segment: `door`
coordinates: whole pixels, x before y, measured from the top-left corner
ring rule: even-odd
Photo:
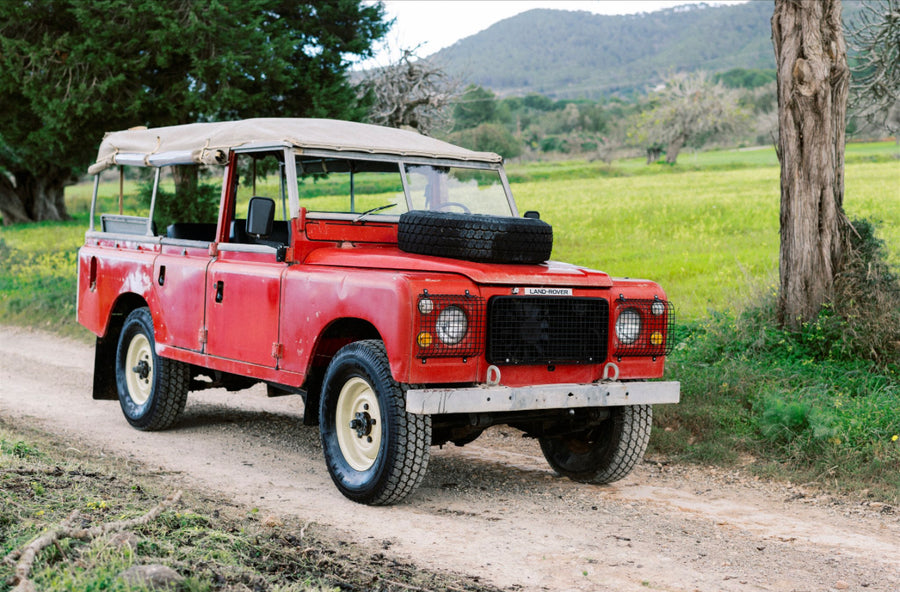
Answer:
[[[270,367],[275,367],[280,356],[278,327],[282,276],[287,264],[277,261],[274,249],[252,245],[220,245],[218,258],[209,266],[206,295],[207,339],[207,353],[212,356]]]

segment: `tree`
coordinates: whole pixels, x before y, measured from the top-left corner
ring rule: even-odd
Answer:
[[[359,89],[370,95],[373,101],[369,111],[369,119],[372,123],[397,128],[408,127],[428,136],[434,129],[445,127],[449,122],[450,116],[448,107],[457,94],[458,83],[452,79],[440,68],[428,60],[416,59],[414,49],[404,49],[396,62],[386,67],[373,69],[366,75]]]
[[[859,114],[871,122],[883,125],[892,132],[900,131],[900,35],[900,4],[895,0],[882,0],[862,5],[856,20],[852,23],[849,38],[857,58],[857,64],[853,67],[852,102]]]
[[[779,317],[785,327],[795,329],[816,316],[832,294],[835,276],[840,266],[843,234],[848,228],[843,212],[845,123],[848,93],[849,73],[841,21],[841,0],[809,2],[798,0],[776,0],[771,25],[776,62],[779,121],[778,156],[781,166],[781,226]]]
[[[726,88],[720,84],[713,84],[706,72],[698,71],[693,73],[681,73],[673,75],[666,79],[664,86],[651,97],[651,109],[639,115],[633,134],[641,145],[666,144],[666,162],[674,164],[681,149],[688,143],[701,144],[718,136],[738,131],[747,118],[738,105],[738,95],[736,91]]]
[[[493,92],[477,85],[469,85],[456,102],[453,115],[454,119],[454,130],[460,130],[473,128],[481,124],[491,122],[495,117],[497,106],[496,98]]]
[[[478,151],[495,152],[506,158],[514,158],[522,154],[522,144],[502,125],[495,123],[483,123],[475,127],[454,132],[449,137],[451,142],[470,149]]]
[[[59,0],[43,2],[0,2],[0,210],[5,224],[41,220],[57,220],[66,218],[63,190],[91,161],[103,132],[140,125],[158,126],[256,116],[311,116],[361,119],[367,106],[360,103],[346,76],[352,55],[369,56],[372,42],[387,33],[383,5],[350,0],[318,0],[300,3],[289,0],[229,0],[173,3],[162,0]]]

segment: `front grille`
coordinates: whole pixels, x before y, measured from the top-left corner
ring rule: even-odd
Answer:
[[[490,364],[506,365],[602,363],[607,357],[607,337],[609,325],[609,307],[606,300],[598,298],[575,298],[499,296],[490,299],[488,306],[488,333],[486,357]]]

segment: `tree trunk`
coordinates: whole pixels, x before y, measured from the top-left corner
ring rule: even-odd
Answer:
[[[833,283],[841,257],[842,234],[848,226],[843,212],[845,122],[849,77],[845,43],[841,26],[841,0],[775,0],[775,8],[771,23],[777,70],[777,86],[779,121],[778,155],[781,166],[781,224],[779,318],[784,327],[794,329],[814,318],[832,295]]]
[[[3,217],[3,225],[43,221],[59,221],[69,219],[64,200],[64,188],[72,180],[67,171],[53,170],[38,176],[29,171],[17,171],[12,177],[0,173],[0,213]]]
[[[666,153],[666,162],[669,164],[675,164],[679,153],[687,138],[682,134],[680,134],[672,139],[667,146]]]
[[[199,182],[199,167],[192,165],[177,165],[173,167],[173,177],[175,188],[175,197],[180,200],[181,199],[189,200],[196,199]]]

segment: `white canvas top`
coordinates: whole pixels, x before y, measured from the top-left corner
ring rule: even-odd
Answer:
[[[231,149],[250,144],[292,145],[298,148],[384,154],[494,163],[502,162],[502,157],[494,153],[473,151],[410,131],[353,122],[325,119],[283,118],[259,118],[236,121],[192,124],[154,128],[138,128],[107,133],[101,144],[96,162],[88,169],[92,175],[117,164],[128,164],[138,166],[161,166],[169,164],[224,164]]]

